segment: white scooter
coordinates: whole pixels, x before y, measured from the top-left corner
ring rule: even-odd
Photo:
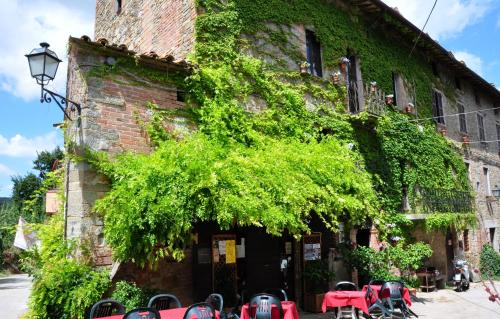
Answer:
[[[454,273],[453,280],[457,291],[465,291],[465,290],[469,289],[471,279],[471,275],[467,261],[463,259],[455,259],[454,262]]]

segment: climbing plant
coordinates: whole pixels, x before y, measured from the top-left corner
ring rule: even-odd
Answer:
[[[334,229],[341,220],[356,226],[371,219],[382,231],[388,223],[397,226],[386,233],[391,236],[405,235],[401,227],[408,227],[409,221],[399,215],[405,187],[409,190],[420,184],[438,188],[468,190],[465,168],[456,149],[429,125],[420,128],[403,115],[392,111],[376,121],[365,114],[352,116],[345,113],[345,90],[321,78],[305,75],[286,67],[289,58],[299,62],[304,56],[289,41],[294,24],[312,26],[321,40],[326,67],[334,67],[348,51],[361,57],[364,79],[378,81],[385,91],[392,90],[392,72],[401,72],[414,81],[423,115],[430,110],[430,91],[435,82],[426,59],[420,55],[408,61],[405,51],[381,33],[382,29],[320,0],[298,1],[199,0],[195,48],[191,58],[198,66],[182,85],[187,92],[188,105],[194,105],[192,120],[198,131],[176,139],[160,125],[166,116],[158,109],[150,122],[138,118],[153,143],[154,151],[147,155],[126,153],[110,159],[104,154],[89,152],[87,160],[111,179],[111,191],[95,205],[95,211],[105,219],[105,236],[117,259],[134,261],[140,264],[153,263],[166,256],[182,259],[184,246],[189,243],[194,223],[215,220],[224,230],[237,225],[264,227],[270,234],[279,235],[286,229],[297,237],[309,230],[308,222],[311,214],[317,214],[327,227]],[[269,41],[284,53],[266,60],[254,45],[259,39]],[[94,71],[90,76],[109,76],[116,68]]]

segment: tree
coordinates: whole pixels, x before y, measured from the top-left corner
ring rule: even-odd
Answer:
[[[52,170],[55,162],[60,161],[64,158],[64,154],[62,150],[57,146],[54,150],[50,151],[43,151],[37,154],[37,158],[33,162],[34,166],[33,167],[34,169],[39,171],[39,178],[46,179],[46,174]]]

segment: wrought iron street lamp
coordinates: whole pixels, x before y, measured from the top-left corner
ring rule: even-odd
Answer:
[[[66,118],[71,119],[63,105],[67,104],[71,104],[72,109],[76,108],[80,117],[81,112],[81,106],[77,103],[67,99],[67,98],[49,90],[45,87],[50,81],[54,79],[60,62],[63,62],[57,56],[55,52],[49,49],[49,44],[44,42],[40,44],[40,48],[33,49],[29,54],[25,55],[27,57],[30,68],[31,76],[36,79],[37,83],[41,86],[41,95],[40,102],[42,103],[46,102],[50,104],[53,100],[65,114]]]

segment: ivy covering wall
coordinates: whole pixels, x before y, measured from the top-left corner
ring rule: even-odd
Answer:
[[[314,29],[321,42],[325,64],[333,68],[349,50],[361,58],[364,80],[376,80],[387,93],[392,91],[392,71],[403,73],[415,84],[421,114],[430,113],[431,88],[440,84],[433,76],[429,63],[420,54],[409,60],[406,48],[384,34],[385,30],[320,0],[303,0],[299,1],[199,0],[197,4],[200,12],[196,22],[196,46],[191,58],[199,66],[182,85],[187,90],[188,104],[192,105],[198,131],[178,141],[159,124],[167,114],[157,113],[152,122],[144,124],[157,149],[149,155],[125,154],[111,159],[103,154],[89,153],[89,160],[112,181],[110,193],[96,203],[96,211],[104,218],[106,239],[118,260],[131,260],[144,265],[169,255],[180,260],[194,224],[203,221],[217,221],[222,228],[251,225],[264,227],[270,234],[279,235],[286,229],[297,237],[310,231],[308,224],[311,214],[317,214],[333,231],[341,220],[356,226],[371,220],[387,236],[404,234],[400,225],[412,226],[400,213],[404,188],[411,189],[416,185],[469,192],[466,170],[460,155],[453,145],[437,134],[433,125],[417,126],[405,115],[392,111],[380,119],[369,118],[367,114],[352,116],[345,113],[345,89],[320,78],[300,75],[298,71],[284,68],[284,63],[269,63],[248,53],[254,39],[264,37],[297,63],[304,59],[299,51],[288,43],[289,28],[269,27],[302,24]],[[246,112],[248,104],[257,99],[263,106],[259,112]],[[395,222],[399,225],[385,232],[385,225]],[[306,103],[307,95],[314,103]]]

